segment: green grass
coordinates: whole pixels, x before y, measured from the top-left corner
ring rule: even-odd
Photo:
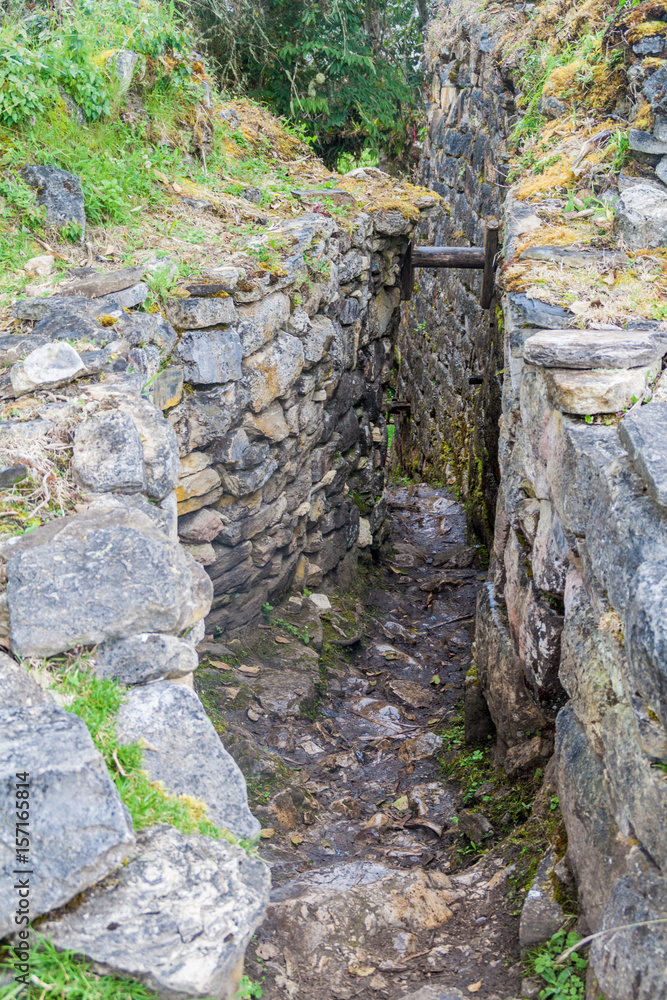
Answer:
[[[151,781],[143,769],[143,751],[139,743],[119,744],[115,729],[115,716],[124,700],[125,690],[115,679],[96,677],[81,659],[70,665],[63,661],[51,660],[49,666],[52,671],[55,665],[58,691],[66,695],[74,696],[74,701],[67,708],[85,722],[97,747],[101,753],[123,801],[131,815],[136,830],[162,823],[170,824],[185,834],[197,833],[216,839],[222,839],[248,850],[254,849],[252,842],[239,839],[228,831],[218,827],[207,818],[205,804],[189,796],[168,794],[160,782]]]
[[[526,964],[530,973],[539,976],[545,986],[539,994],[539,1000],[584,1000],[586,971],[589,959],[577,952],[570,955],[563,964],[556,964],[556,960],[564,950],[573,946],[581,940],[581,936],[573,932],[567,933],[563,929],[553,936],[548,942],[528,954]]]

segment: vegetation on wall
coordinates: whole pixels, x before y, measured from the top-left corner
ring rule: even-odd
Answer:
[[[223,0],[212,3],[193,0],[192,6],[200,18],[210,50],[217,60],[222,85],[233,91],[240,87],[257,99],[268,103],[277,113],[302,121],[311,133],[315,151],[334,169],[343,153],[359,157],[363,151],[383,152],[391,159],[409,159],[416,138],[422,76],[420,65],[423,28],[427,17],[426,3],[412,0],[332,0],[331,4],[314,0],[241,0],[231,6]]]

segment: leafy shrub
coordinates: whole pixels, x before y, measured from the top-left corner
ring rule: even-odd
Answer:
[[[548,943],[534,953],[531,959],[532,971],[540,977],[546,985],[539,995],[539,1000],[584,1000],[585,992],[585,975],[588,963],[587,958],[576,952],[572,953],[563,964],[556,964],[556,960],[564,950],[573,946],[581,940],[581,936],[573,932],[558,931]]]

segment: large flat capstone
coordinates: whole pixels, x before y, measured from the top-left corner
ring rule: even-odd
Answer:
[[[117,731],[120,742],[127,743],[144,738],[154,749],[144,749],[144,765],[152,780],[161,780],[170,793],[190,795],[205,803],[211,821],[240,837],[249,838],[257,835],[261,826],[249,810],[245,781],[239,768],[222,744],[197,695],[186,687],[165,681],[131,689],[117,716]]]
[[[548,368],[581,369],[624,369],[644,366],[657,361],[667,350],[667,337],[648,330],[626,330],[610,331],[588,330],[542,330],[529,337],[524,344],[523,353],[526,363]]]
[[[207,614],[212,596],[212,586],[206,573],[185,551],[158,531],[143,513],[131,512],[90,513],[58,519],[17,540],[7,553],[7,598],[10,620],[10,639],[13,651],[22,656],[51,656],[79,644],[90,644],[143,632],[180,633]]]
[[[16,869],[30,869],[30,909],[31,919],[67,902],[78,893],[105,877],[119,865],[133,843],[132,825],[101,755],[94,745],[85,723],[76,716],[53,705],[41,705],[31,708],[15,707],[0,711],[0,877],[0,938],[15,930],[14,916],[18,901],[17,891],[13,888]],[[17,863],[16,828],[16,774],[29,771],[30,793],[30,840],[29,863]]]
[[[99,972],[121,973],[141,981],[164,1000],[184,1000],[188,997],[212,997],[229,1000],[237,993],[245,950],[252,934],[264,916],[271,878],[266,864],[233,845],[194,834],[186,836],[166,825],[142,831],[137,838],[137,849],[132,858],[114,877],[91,890],[77,907],[40,928],[59,950],[70,949],[94,962]]]

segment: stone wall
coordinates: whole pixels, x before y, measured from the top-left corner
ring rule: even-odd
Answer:
[[[179,534],[187,550],[206,567],[215,587],[208,629],[226,633],[256,618],[265,602],[274,600],[291,585],[313,589],[342,564],[353,565],[358,549],[380,544],[382,534],[388,429],[383,411],[383,390],[389,380],[399,314],[401,256],[415,223],[396,210],[358,215],[349,229],[318,213],[288,222],[248,245],[248,253],[277,238],[290,241],[290,251],[277,273],[253,280],[244,269],[227,266],[208,276],[213,294],[222,284],[229,297],[205,299],[206,286],[197,286],[192,297],[168,308],[167,314],[184,329],[177,350],[190,390],[167,416],[178,437],[182,474],[178,490]],[[209,306],[225,308],[225,329],[189,330],[206,322],[199,312]],[[304,255],[310,260],[310,279]]]
[[[143,311],[149,273],[174,274],[174,261],[154,258],[137,267],[74,271],[48,297],[28,296],[15,303],[13,328],[0,337],[0,484],[5,491],[0,549],[0,644],[14,656],[0,651],[0,758],[5,794],[0,826],[0,865],[5,888],[0,899],[0,938],[13,933],[19,898],[12,890],[16,860],[14,802],[26,798],[16,775],[27,772],[31,791],[29,919],[45,916],[40,929],[57,947],[85,955],[99,971],[130,976],[165,997],[235,996],[249,939],[266,912],[270,871],[247,844],[259,835],[259,822],[249,811],[246,784],[193,688],[193,675],[207,630],[221,636],[261,615],[261,606],[291,586],[318,585],[382,539],[387,431],[381,407],[397,325],[401,259],[420,207],[406,209],[356,215],[350,227],[321,212],[280,223],[202,277],[176,286],[160,311]],[[110,678],[121,688],[94,687]],[[421,194],[424,210],[436,201]]]
[[[667,384],[660,374],[667,349],[665,325],[631,313],[616,322],[598,322],[585,302],[580,311],[540,299],[534,285],[528,297],[510,278],[512,264],[533,260],[589,269],[591,283],[610,272],[605,256],[619,251],[545,245],[515,257],[521,236],[548,227],[567,202],[503,194],[505,145],[520,84],[520,66],[503,63],[503,26],[461,14],[451,5],[438,29],[439,49],[433,56],[429,136],[422,165],[423,177],[446,203],[424,228],[424,242],[480,244],[482,218],[503,208],[505,243],[495,330],[477,306],[478,276],[464,272],[419,276],[419,291],[403,318],[398,395],[412,401],[412,417],[401,425],[400,454],[407,466],[430,467],[460,484],[473,509],[476,499],[472,468],[479,463],[490,479],[487,510],[497,488],[489,575],[479,594],[476,634],[476,671],[467,687],[468,716],[479,725],[478,695],[484,695],[494,727],[496,760],[510,769],[517,760],[545,766],[553,750],[559,801],[568,837],[567,863],[578,885],[582,933],[667,917],[667,835],[665,831],[667,740],[664,693],[667,550],[666,462]],[[650,1000],[667,997],[664,975],[667,934],[659,923],[600,938],[592,947],[587,993],[590,1000]],[[627,241],[619,250],[655,245],[655,230],[629,211],[641,189],[657,219],[664,192],[646,161],[625,171],[616,190],[590,184],[617,211],[614,231]],[[482,376],[476,400],[468,378]],[[455,432],[462,418],[467,432],[457,443]],[[532,265],[522,264],[527,287]],[[630,56],[641,76],[641,58]],[[445,442],[446,462],[436,459]]]
[[[403,469],[433,476],[456,486],[465,502],[470,526],[484,542],[490,542],[499,477],[496,426],[499,415],[502,378],[502,334],[495,300],[487,312],[480,307],[481,271],[457,269],[417,269],[414,299],[403,309],[398,357],[397,398],[411,403],[410,415],[396,417],[397,458]],[[483,246],[484,223],[499,216],[502,206],[508,159],[504,147],[508,115],[514,104],[511,95],[504,89],[489,38],[482,25],[467,24],[463,27],[454,21],[443,23],[438,46],[430,65],[431,81],[428,114],[429,129],[419,167],[419,181],[443,197],[444,206],[421,225],[414,239],[423,245]]]

